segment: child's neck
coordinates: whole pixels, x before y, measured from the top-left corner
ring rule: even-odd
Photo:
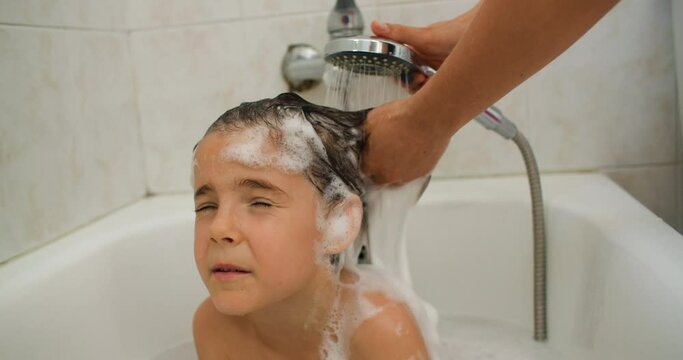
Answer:
[[[308,354],[317,360],[324,331],[328,325],[328,321],[339,296],[339,274],[331,275],[325,270],[321,270],[309,286],[293,296],[277,304],[248,315],[244,317],[244,325],[253,331],[256,338],[269,348],[283,355],[289,355],[293,358],[303,359],[302,353]]]

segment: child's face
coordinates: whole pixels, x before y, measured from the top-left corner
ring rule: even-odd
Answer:
[[[275,167],[249,167],[223,155],[226,147],[235,146],[249,141],[240,131],[227,134],[219,133],[210,134],[203,139],[197,149],[194,170],[195,207],[197,211],[195,223],[195,260],[202,279],[207,287],[216,308],[224,314],[233,315],[245,314],[273,303],[285,300],[310,284],[322,268],[316,261],[316,247],[322,236],[317,226],[317,219],[320,196],[314,187],[303,175],[287,173]],[[218,265],[239,267],[240,271],[215,272]]]

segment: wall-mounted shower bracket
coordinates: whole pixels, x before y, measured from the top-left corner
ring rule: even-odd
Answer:
[[[290,91],[303,91],[311,88],[317,85],[321,80],[323,75],[325,63],[321,53],[311,45],[305,44],[293,44],[289,46],[281,64],[281,72],[283,77],[288,85]]]

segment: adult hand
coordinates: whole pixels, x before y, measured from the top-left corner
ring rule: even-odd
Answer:
[[[438,127],[438,123],[422,117],[414,110],[410,99],[396,101],[377,107],[369,112],[365,127],[368,136],[362,165],[364,173],[376,184],[400,185],[426,175],[431,172],[448,146],[452,133]],[[413,50],[419,63],[438,69],[459,41],[478,9],[479,5],[452,20],[438,22],[425,27],[414,27],[397,24],[386,24],[374,20],[370,26],[375,35],[405,44]],[[428,81],[428,77],[416,71],[409,86],[411,93],[418,90]]]
[[[438,69],[456,45],[469,25],[479,6],[478,5],[467,12],[451,20],[438,22],[424,27],[414,27],[398,24],[381,23],[375,20],[370,24],[374,35],[405,44],[413,51],[418,63]],[[429,77],[417,70],[413,72],[412,77],[407,87],[411,93],[415,93],[428,81]]]
[[[477,12],[479,4],[467,12],[453,19],[434,23],[425,27],[414,27],[397,24],[382,23],[375,20],[371,24],[371,29],[375,35],[408,45],[415,53],[420,63],[438,69],[459,41]]]
[[[365,130],[368,135],[362,163],[363,172],[377,185],[400,185],[425,175],[431,172],[446,149],[449,143],[451,133],[438,129],[436,123],[427,121],[420,116],[413,113],[411,107],[410,98],[391,102],[371,110],[368,115],[365,126]]]
[[[616,4],[618,0],[518,0],[512,8],[504,2],[484,1],[469,12],[455,19],[420,28],[372,23],[372,29],[377,35],[408,44],[420,55],[426,64],[440,69],[420,91],[404,100],[383,105],[372,110],[368,115],[366,130],[369,135],[364,157],[363,170],[376,182],[382,184],[401,184],[426,174],[431,171],[445,150],[452,135],[474,117],[561,54],[587,31]]]

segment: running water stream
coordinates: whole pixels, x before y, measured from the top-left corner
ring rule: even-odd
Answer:
[[[326,96],[324,105],[347,111],[360,110],[377,106],[395,100],[409,96],[409,90],[403,84],[408,82],[409,74],[398,70],[382,74],[373,72],[371,68],[352,65],[344,69],[327,63],[323,77],[326,85]]]
[[[370,263],[398,281],[401,295],[416,317],[433,359],[508,359],[522,360],[541,359],[546,360],[563,358],[546,344],[533,341],[532,332],[514,325],[490,320],[453,316],[440,317],[434,307],[420,298],[413,290],[408,261],[405,227],[407,217],[430,180],[425,177],[399,187],[381,187],[368,184],[364,198],[367,228],[361,236],[353,254],[358,254],[363,241],[369,242]],[[328,64],[324,76],[327,87],[325,105],[348,111],[367,109],[410,96],[407,86],[409,74],[398,72],[386,76],[370,72],[363,68],[342,69]]]
[[[399,187],[383,187],[367,184],[364,199],[366,228],[359,238],[351,251],[347,253],[347,265],[355,266],[356,258],[363,246],[369,247],[369,258],[372,266],[383,271],[386,275],[391,277],[398,292],[415,316],[432,355],[435,356],[435,347],[439,342],[437,329],[437,312],[431,305],[421,300],[413,291],[408,262],[405,229],[405,221],[410,210],[415,204],[429,181],[429,177],[424,177]],[[325,105],[348,111],[360,110],[378,106],[388,102],[409,96],[409,90],[404,86],[408,79],[408,74],[400,71],[390,73],[379,74],[366,67],[352,67],[345,69],[327,64],[324,77],[327,87]]]

